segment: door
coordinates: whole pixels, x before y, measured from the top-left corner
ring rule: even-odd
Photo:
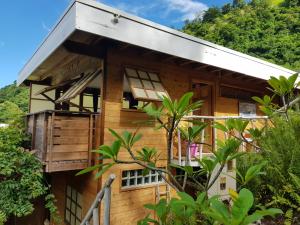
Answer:
[[[194,101],[202,100],[203,102],[202,106],[200,110],[194,112],[194,115],[205,116],[212,116],[213,114],[213,85],[199,82],[193,82],[192,86],[192,90],[194,94],[193,98],[193,102]],[[203,140],[203,136],[199,138],[198,142],[206,143],[199,146],[199,151],[202,151],[203,153],[207,153],[211,151],[212,149],[213,139],[213,135],[212,128],[209,124],[204,131],[204,142]],[[204,122],[208,123],[212,120],[204,120]]]

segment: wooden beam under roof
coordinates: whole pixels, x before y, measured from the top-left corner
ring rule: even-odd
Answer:
[[[195,62],[190,60],[187,60],[183,61],[183,62],[178,64],[179,66],[183,66],[188,65],[193,63]]]
[[[198,66],[197,66],[193,69],[198,70],[204,69],[209,67],[209,65],[203,64]]]

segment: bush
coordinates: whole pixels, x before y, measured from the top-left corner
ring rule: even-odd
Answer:
[[[42,165],[35,155],[22,147],[23,142],[27,140],[22,124],[18,123],[15,123],[6,128],[0,128],[0,191],[0,224],[3,224],[10,216],[21,217],[31,214],[34,211],[33,200],[41,196],[46,196],[46,205],[52,214],[56,214],[56,208],[54,204],[53,196],[49,192],[49,188],[44,179]]]

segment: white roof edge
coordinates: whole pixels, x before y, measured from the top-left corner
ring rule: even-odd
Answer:
[[[119,15],[124,18],[130,19],[131,20],[166,32],[177,36],[183,38],[214,48],[232,54],[255,61],[259,63],[264,64],[268,66],[273,67],[277,69],[285,71],[285,72],[293,74],[297,72],[290,70],[286,68],[273,63],[268,62],[264,60],[242,53],[211,42],[203,40],[203,39],[195,37],[174,29],[168,27],[148,20],[128,13],[118,9],[112,7],[101,3],[95,0],[75,0],[75,2],[79,2],[99,9],[105,11],[109,12],[113,14]]]
[[[68,22],[73,26],[66,26],[62,25],[67,16],[65,15],[70,14],[71,9],[75,4],[76,2],[84,5],[89,6],[108,13],[119,15],[123,18],[159,31],[173,36],[179,40],[183,40],[194,45],[196,44],[211,48],[236,57],[245,59],[260,64],[260,66],[264,66],[279,72],[275,75],[279,75],[281,70],[284,75],[290,75],[296,73],[296,72],[275,64],[253,57],[207,41],[203,40],[173,29],[130,14],[98,2],[94,0],[73,0],[69,6],[53,28],[19,73],[17,84],[19,85],[26,80],[43,61],[70,35],[77,29],[84,30],[78,23],[78,16],[76,11],[72,18]],[[266,76],[257,76],[256,77],[266,80]],[[59,34],[58,31],[64,31],[64,35]],[[166,52],[164,53],[170,54],[170,52]],[[229,69],[224,66],[224,69]],[[208,65],[210,63],[204,62]],[[239,72],[241,71],[231,70],[234,71]],[[63,30],[67,28],[67,31]],[[56,38],[62,38],[60,39],[54,39]]]
[[[62,14],[46,36],[41,43],[36,49],[34,53],[32,55],[24,65],[19,72],[19,75],[17,81],[17,85],[21,85],[22,82],[24,82],[33,70],[39,66],[40,65],[36,65],[34,69],[31,69],[32,70],[31,72],[26,72],[31,68],[27,68],[32,66],[30,65],[36,56],[38,52],[49,39],[50,37],[59,26],[62,20],[63,20],[74,5],[76,1],[77,0],[72,0],[69,5],[64,11],[63,14]],[[76,24],[75,23],[75,19],[74,17],[74,22],[73,31],[75,31]],[[52,52],[49,52],[49,56],[50,54]],[[42,60],[40,60],[41,62],[39,63],[42,63]],[[55,49],[52,50],[52,51],[53,52]]]

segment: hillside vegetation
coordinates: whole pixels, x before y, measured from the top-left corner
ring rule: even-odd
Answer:
[[[242,0],[234,0],[232,4],[227,4],[221,7],[214,7],[210,8],[205,12],[203,17],[199,17],[192,21],[188,21],[182,30],[187,33],[226,47],[272,62],[294,70],[299,71],[300,67],[300,0],[253,0],[247,3]]]
[[[8,85],[0,89],[0,123],[8,123],[13,120],[16,116],[19,116],[27,112],[28,110],[29,93],[29,89],[25,87],[18,87],[16,86],[16,82],[12,83],[14,84]]]

